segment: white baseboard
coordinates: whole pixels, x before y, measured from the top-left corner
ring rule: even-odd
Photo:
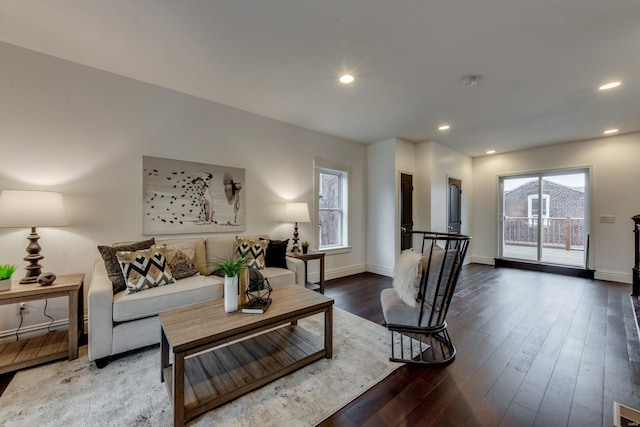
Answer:
[[[331,269],[325,269],[325,280],[329,280],[343,277],[364,272],[367,271],[364,264],[357,264],[355,265],[347,266],[339,268]],[[320,278],[318,272],[309,274],[308,279],[311,282],[319,282]]]
[[[392,277],[394,276],[394,272],[392,268],[381,266],[369,264],[367,264],[367,271],[377,274],[383,275],[388,277]]]
[[[631,272],[628,273],[624,272],[604,270],[596,270],[594,277],[595,279],[599,280],[617,282],[621,283],[632,284],[633,277]]]
[[[470,257],[471,263],[475,263],[489,265],[495,265],[495,259],[491,257],[479,256],[472,256]]]
[[[52,322],[45,322],[33,325],[26,326],[19,328],[19,338],[28,338],[32,336],[41,335],[47,332],[50,327],[53,330],[68,328],[68,319],[63,319]],[[17,328],[0,332],[0,343],[15,341],[16,339],[16,334]]]
[[[326,280],[338,278],[360,273],[366,272],[366,266],[363,264],[356,264],[354,265],[346,266],[329,270],[325,270],[325,278]]]
[[[53,322],[47,322],[26,326],[19,328],[19,338],[22,339],[40,335],[46,334],[51,327],[51,330],[68,329],[68,319],[60,319]],[[0,331],[0,344],[15,341],[16,339],[16,329],[12,329],[10,330]],[[84,322],[84,328],[85,334],[88,333],[88,316],[85,315]]]

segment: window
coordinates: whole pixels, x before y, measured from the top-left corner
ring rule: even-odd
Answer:
[[[348,243],[347,234],[347,196],[348,190],[347,182],[349,174],[345,171],[323,168],[319,168],[318,172],[318,199],[319,249],[328,249],[345,247]]]
[[[538,215],[539,205],[539,201],[537,193],[536,195],[528,195],[528,217],[532,218],[532,217],[537,219]],[[549,207],[550,195],[546,194],[543,194],[543,199],[541,217],[544,218],[549,218],[549,214],[548,207]]]

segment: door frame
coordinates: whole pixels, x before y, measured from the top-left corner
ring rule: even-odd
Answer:
[[[546,175],[550,175],[575,172],[582,172],[586,173],[584,194],[585,206],[584,210],[585,232],[586,237],[584,267],[578,267],[581,268],[590,269],[593,262],[593,255],[590,250],[590,241],[593,240],[595,228],[592,222],[593,215],[592,214],[593,205],[591,202],[592,197],[591,190],[593,187],[593,168],[590,164],[586,166],[575,166],[563,168],[542,169],[534,171],[520,172],[501,174],[496,176],[497,206],[497,232],[498,238],[496,244],[496,248],[497,258],[501,260],[521,262],[530,264],[549,265],[556,265],[540,261],[541,257],[541,227],[538,227],[538,261],[526,260],[520,260],[512,258],[507,258],[503,256],[503,239],[504,239],[502,222],[504,209],[503,202],[504,189],[502,183],[502,178],[527,177],[538,177],[542,178]],[[541,191],[539,191],[539,201],[542,196]]]

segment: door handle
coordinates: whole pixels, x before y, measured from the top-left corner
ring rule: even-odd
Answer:
[[[448,226],[448,231],[452,231],[453,229],[453,227],[452,226]]]

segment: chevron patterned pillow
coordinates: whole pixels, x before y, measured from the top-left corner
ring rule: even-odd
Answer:
[[[236,249],[235,254],[239,256],[245,256],[247,262],[247,266],[251,268],[261,269],[265,269],[265,254],[269,243],[269,239],[253,238],[249,238],[240,236],[236,236]]]
[[[135,251],[120,251],[115,254],[121,267],[127,287],[126,294],[142,291],[142,290],[174,283],[174,281],[167,263],[166,254],[166,245],[154,246],[148,249]]]

